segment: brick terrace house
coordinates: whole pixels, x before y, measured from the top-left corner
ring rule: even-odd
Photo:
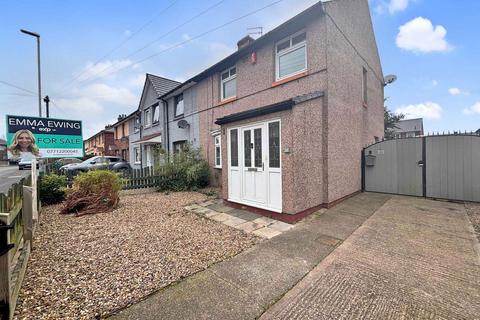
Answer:
[[[423,122],[423,118],[416,118],[418,119],[413,119],[401,120],[396,123],[397,128],[393,128],[395,138],[404,138],[422,136],[424,135]]]
[[[7,155],[7,141],[3,139],[0,138],[0,163],[8,160]]]
[[[244,206],[259,209],[267,214],[293,220],[324,206],[328,206],[359,191],[361,187],[361,148],[383,136],[383,74],[375,39],[367,0],[334,0],[316,4],[257,39],[246,37],[239,41],[237,51],[169,92],[161,98],[170,116],[166,122],[170,138],[167,144],[170,151],[174,151],[173,130],[183,132],[183,138],[192,143],[198,142],[211,166],[215,182],[221,186],[224,202],[236,206]]]
[[[167,134],[165,131],[167,118],[164,111],[163,105],[159,99],[162,95],[180,85],[179,82],[165,78],[150,74],[146,74],[146,77],[138,108],[135,112],[135,116],[129,120],[129,134],[130,164],[135,168],[149,167],[154,165],[154,152],[155,148],[161,148],[165,149],[164,141]]]
[[[136,112],[134,112],[129,115],[118,115],[117,122],[112,125],[114,134],[114,145],[112,148],[115,155],[129,161],[129,131],[130,121],[134,120],[136,116]]]
[[[84,145],[85,155],[104,156],[111,156],[115,155],[114,132],[113,126],[106,126],[104,130],[102,130],[84,141]]]

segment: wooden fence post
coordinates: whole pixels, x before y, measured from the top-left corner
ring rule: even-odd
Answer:
[[[11,298],[10,271],[10,262],[8,246],[10,242],[9,239],[9,234],[8,230],[4,230],[0,231],[0,249],[4,252],[0,252],[0,315],[0,319],[10,319],[11,308],[10,303],[11,305],[10,296]],[[0,226],[4,226],[9,225],[9,213],[0,213]]]
[[[31,173],[31,177],[32,197],[32,204],[33,204],[32,208],[33,220],[38,221],[38,203],[37,198],[38,200],[37,187],[38,176],[37,169],[37,161],[34,157],[34,159],[32,159]]]

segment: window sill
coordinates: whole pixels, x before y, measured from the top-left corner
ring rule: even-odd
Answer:
[[[175,116],[173,120],[175,121],[180,119],[184,118],[184,114],[176,116]]]
[[[222,167],[220,166],[214,166],[214,169],[222,169]]]
[[[161,123],[159,122],[155,122],[155,124],[154,122],[152,126],[157,126]]]
[[[304,71],[304,72],[299,73],[276,81],[272,83],[272,87],[275,87],[291,81],[296,80],[300,78],[304,77],[308,75],[308,71]]]
[[[237,97],[235,96],[233,97],[232,97],[222,100],[214,105],[215,107],[227,104],[236,100],[237,100]]]

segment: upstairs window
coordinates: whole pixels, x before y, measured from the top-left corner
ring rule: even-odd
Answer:
[[[184,112],[184,105],[183,94],[181,94],[175,97],[175,106],[174,115],[176,117],[174,118],[183,116]]]
[[[280,41],[276,45],[276,80],[280,80],[307,70],[306,43],[306,31],[302,31]]]
[[[236,67],[233,67],[221,73],[221,98],[222,100],[234,97],[236,96]]]
[[[151,114],[151,109],[149,108],[150,109],[146,109],[144,113],[144,125],[145,127],[149,127],[151,124],[151,119],[152,121]]]
[[[138,133],[140,130],[140,117],[136,116],[138,117],[135,117],[134,126],[134,133]]]
[[[159,111],[159,107],[158,105],[154,105],[153,107],[152,105],[152,112],[153,120],[153,124],[158,124],[159,122],[159,116],[160,112]]]

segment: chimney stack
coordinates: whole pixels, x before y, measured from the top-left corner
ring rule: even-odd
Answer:
[[[238,50],[242,49],[243,48],[248,46],[255,41],[249,34],[238,41],[237,44]]]

